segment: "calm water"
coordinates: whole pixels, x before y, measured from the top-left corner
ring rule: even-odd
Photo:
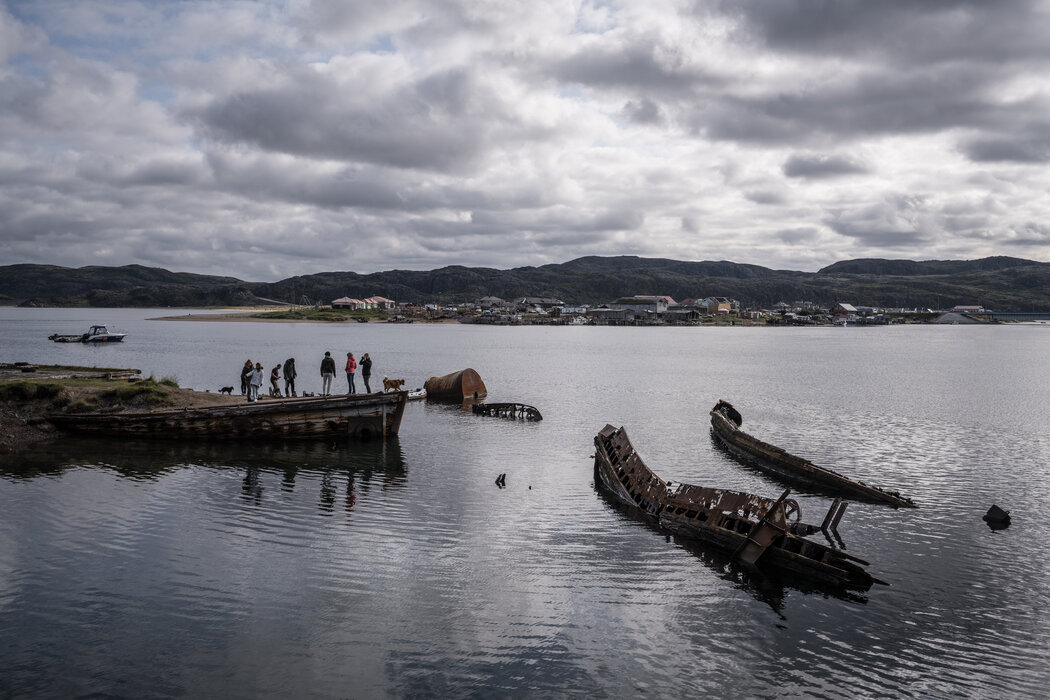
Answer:
[[[375,377],[405,377],[413,388],[430,376],[473,366],[488,384],[490,401],[523,401],[541,409],[545,421],[526,425],[474,416],[455,407],[410,404],[398,439],[363,446],[153,443],[70,441],[0,460],[0,697],[432,697],[852,697],[1044,697],[1050,680],[1050,526],[1045,516],[1050,498],[1050,327],[726,328],[590,328],[160,322],[144,320],[165,311],[1,309],[0,360],[135,367],[201,390],[235,384],[245,358],[271,365],[295,355],[305,391],[318,390],[322,351],[372,353]],[[667,479],[778,495],[782,486],[725,458],[710,441],[707,412],[720,397],[736,404],[750,433],[858,478],[899,489],[921,505],[915,511],[852,503],[839,529],[850,552],[871,561],[870,572],[892,584],[860,595],[838,596],[742,575],[716,552],[682,545],[620,511],[593,490],[592,437],[604,424],[624,425],[649,466]],[[129,332],[125,345],[90,347],[46,341],[53,332],[80,332],[95,321]],[[992,502],[1013,511],[1013,526],[994,533],[980,519]],[[831,500],[801,493],[804,520],[819,522]],[[492,483],[500,472],[508,474],[504,491]]]

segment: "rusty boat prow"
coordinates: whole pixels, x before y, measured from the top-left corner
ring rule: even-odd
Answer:
[[[485,397],[487,393],[487,389],[479,374],[472,367],[442,376],[430,377],[424,384],[427,399],[439,401],[460,401]]]
[[[370,439],[398,434],[407,399],[407,392],[398,392],[275,399],[205,407],[109,413],[57,413],[47,418],[60,429],[90,435],[171,439]]]
[[[847,477],[830,469],[818,466],[803,458],[792,454],[780,448],[757,439],[741,430],[742,415],[732,404],[720,399],[710,411],[712,433],[725,449],[737,460],[761,470],[775,475],[792,484],[817,490],[830,495],[846,497],[873,503],[881,503],[899,507],[917,507],[913,501],[897,492],[885,490]]]
[[[606,425],[595,437],[594,469],[596,483],[626,505],[640,509],[662,528],[679,536],[704,542],[731,552],[735,561],[749,568],[761,569],[769,567],[799,575],[831,586],[866,591],[875,583],[883,583],[869,574],[864,568],[868,562],[839,550],[808,539],[797,533],[810,527],[801,524],[799,504],[787,498],[791,490],[787,490],[776,500],[751,494],[686,484],[671,485],[652,472],[635,450],[624,429]]]

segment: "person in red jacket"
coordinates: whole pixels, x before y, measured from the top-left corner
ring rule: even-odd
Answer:
[[[347,352],[347,360],[345,368],[348,384],[348,394],[355,394],[356,390],[354,380],[354,376],[357,366],[357,362],[352,352]]]

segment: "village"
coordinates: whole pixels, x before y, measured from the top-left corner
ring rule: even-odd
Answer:
[[[330,309],[348,311],[362,321],[372,318],[389,322],[434,322],[439,321],[499,325],[603,325],[620,326],[775,325],[798,326],[833,325],[883,325],[899,323],[962,322],[983,322],[986,312],[980,305],[957,306],[949,310],[936,310],[925,308],[881,308],[843,303],[823,305],[808,301],[779,302],[771,308],[744,308],[737,299],[718,296],[677,300],[665,295],[636,295],[620,298],[604,304],[575,306],[560,299],[543,297],[524,297],[507,300],[488,295],[473,301],[450,304],[427,303],[423,304],[402,303],[380,296],[359,299],[344,297],[331,301],[329,305],[315,305],[316,310]]]

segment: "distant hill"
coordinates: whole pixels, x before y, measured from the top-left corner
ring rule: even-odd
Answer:
[[[0,297],[30,305],[57,306],[132,307],[248,305],[258,302],[250,290],[251,285],[235,278],[172,272],[164,269],[132,265],[117,267],[92,266],[73,268],[45,265],[19,264],[0,267]]]
[[[249,282],[234,278],[180,273],[140,266],[68,268],[28,264],[0,267],[0,296],[14,303],[67,306],[244,306],[271,300],[298,302],[304,297],[324,303],[345,295],[359,298],[377,295],[401,301],[449,303],[471,301],[489,295],[510,299],[530,296],[559,298],[571,304],[595,304],[634,294],[669,295],[679,300],[692,297],[727,296],[740,300],[745,306],[770,307],[778,302],[811,301],[825,306],[840,302],[871,306],[947,308],[959,304],[980,304],[999,311],[1050,310],[1050,264],[1000,256],[970,261],[922,261],[866,259],[837,262],[815,273],[781,270],[724,261],[695,262],[625,256],[607,257],[588,256],[559,264],[501,270],[490,268],[450,266],[428,271],[393,270],[363,275],[351,272],[322,272],[269,283]]]

